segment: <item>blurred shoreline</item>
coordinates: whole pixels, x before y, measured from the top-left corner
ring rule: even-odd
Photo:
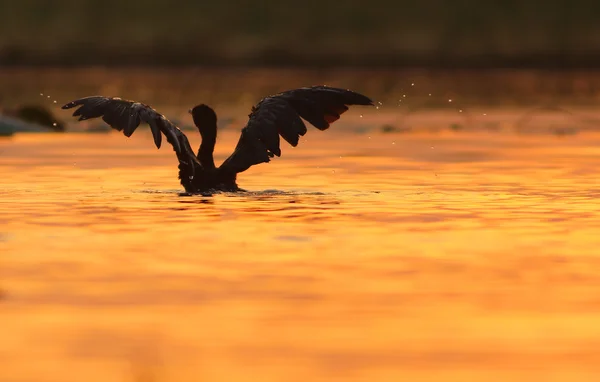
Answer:
[[[468,0],[408,2],[377,0],[368,3],[357,1],[284,2],[275,0],[218,2],[181,1],[174,5],[170,2],[131,0],[127,2],[105,0],[100,4],[91,0],[79,0],[76,7],[69,2],[50,2],[39,0],[24,0],[17,2],[0,2],[0,65],[38,64],[87,65],[91,64],[120,65],[178,65],[195,64],[221,66],[239,65],[270,66],[360,66],[400,67],[415,66],[437,68],[452,66],[461,67],[600,68],[600,27],[597,20],[600,3],[590,0],[549,0],[541,4],[536,2],[492,1],[473,2]]]
[[[594,108],[600,104],[600,70],[571,70],[479,69],[475,70],[455,69],[439,69],[323,68],[317,69],[274,67],[164,67],[160,68],[91,66],[87,67],[5,67],[0,70],[0,106],[6,108],[28,103],[57,101],[58,105],[75,97],[98,94],[134,99],[166,107],[202,101],[207,103],[223,105],[253,104],[264,96],[297,87],[316,85],[324,85],[348,88],[367,94],[379,102],[414,108],[453,109],[464,107],[575,107]]]

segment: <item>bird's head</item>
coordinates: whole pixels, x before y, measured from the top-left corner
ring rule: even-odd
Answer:
[[[192,116],[195,125],[199,128],[210,126],[216,126],[217,118],[215,111],[210,107],[204,104],[199,104],[193,108],[188,111]]]

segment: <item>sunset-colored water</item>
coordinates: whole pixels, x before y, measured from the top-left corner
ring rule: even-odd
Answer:
[[[600,134],[590,132],[566,137],[478,131],[399,134],[385,134],[376,129],[361,134],[334,128],[324,133],[312,128],[297,148],[282,147],[283,156],[239,175],[239,183],[248,194],[221,194],[210,197],[180,195],[174,155],[169,146],[157,151],[146,128],[138,130],[130,140],[119,134],[22,134],[0,140],[0,378],[1,382],[158,381],[540,381],[598,381],[600,366],[600,218],[598,172],[600,161]],[[226,128],[217,147],[217,163],[230,152],[240,131]],[[192,131],[188,133],[194,146],[199,141]],[[347,122],[356,124],[356,113]]]

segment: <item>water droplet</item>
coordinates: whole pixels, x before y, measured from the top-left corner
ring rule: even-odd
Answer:
[[[376,110],[379,110],[379,106],[376,106]]]
[[[332,173],[335,173],[335,170],[332,170]]]
[[[363,118],[363,115],[361,113],[360,118]]]
[[[458,113],[462,113],[462,109],[458,111],[460,112]]]
[[[57,125],[57,123],[55,122],[52,124],[55,128]]]
[[[429,93],[428,96],[431,96],[433,94]]]
[[[368,138],[369,139],[371,139],[370,135]]]
[[[382,102],[378,102],[379,105],[383,105]]]
[[[50,98],[49,94],[47,97],[48,98]]]
[[[44,94],[42,93],[40,93],[40,96],[44,96]]]
[[[411,82],[411,86],[414,86],[416,84],[412,83]]]
[[[449,99],[448,102],[452,102],[452,99]]]
[[[430,146],[430,149],[434,149],[433,145],[431,148]]]
[[[55,104],[58,102],[55,100],[52,102]]]
[[[486,116],[488,114],[484,113],[483,112],[483,116]]]
[[[403,95],[403,98],[407,97],[405,96],[407,95]]]
[[[392,142],[392,145],[395,145],[395,142]]]

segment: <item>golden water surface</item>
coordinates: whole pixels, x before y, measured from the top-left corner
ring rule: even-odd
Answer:
[[[588,133],[563,137],[546,134],[526,135],[499,132],[353,133],[337,128],[322,134],[313,128],[297,148],[282,146],[283,155],[271,163],[256,166],[239,176],[239,185],[251,192],[242,195],[221,194],[210,197],[180,195],[174,154],[168,146],[156,151],[149,133],[141,130],[128,140],[118,133],[22,134],[0,140],[0,382],[167,381],[593,381],[600,377],[600,184],[600,134]],[[219,163],[235,144],[239,130],[222,132],[216,155]]]

